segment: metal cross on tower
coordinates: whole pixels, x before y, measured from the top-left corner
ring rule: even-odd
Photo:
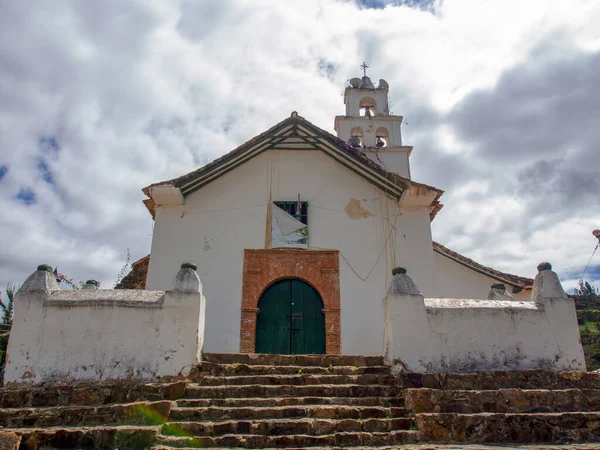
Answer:
[[[364,76],[366,76],[366,69],[370,67],[369,66],[367,62],[362,62],[364,63],[359,66],[364,72]]]

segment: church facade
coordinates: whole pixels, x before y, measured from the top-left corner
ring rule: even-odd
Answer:
[[[151,253],[137,262],[118,290],[102,290],[92,279],[80,290],[60,290],[51,267],[42,263],[17,292],[4,381],[11,384],[127,379],[155,380],[189,375],[207,353],[379,355],[392,372],[460,372],[538,369],[557,371],[586,371],[574,302],[567,296],[549,262],[539,264],[535,281],[496,271],[455,252],[432,240],[430,224],[441,207],[441,189],[412,180],[409,157],[413,148],[403,145],[400,130],[402,117],[388,114],[388,84],[381,79],[376,88],[367,77],[352,79],[345,92],[346,115],[335,117],[336,137],[293,112],[288,118],[218,159],[186,175],[145,187],[146,204],[155,221]]]
[[[167,290],[182,260],[195,262],[206,299],[205,352],[321,353],[334,354],[382,354],[384,315],[381,305],[392,280],[392,268],[404,266],[425,297],[487,299],[492,284],[518,300],[529,300],[532,280],[500,272],[479,264],[433,241],[430,224],[442,206],[440,199],[444,191],[411,179],[410,162],[412,147],[403,145],[401,130],[402,117],[389,114],[388,101],[389,85],[382,79],[375,87],[368,76],[351,79],[344,96],[345,114],[334,119],[335,136],[293,112],[278,124],[204,167],[172,180],[152,184],[142,190],[149,197],[145,202],[155,221],[151,254],[134,265],[133,273],[142,271],[145,290]]]

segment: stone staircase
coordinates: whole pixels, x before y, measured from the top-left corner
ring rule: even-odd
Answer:
[[[20,438],[20,449],[73,448],[165,449],[182,448],[220,448],[359,447],[363,448],[388,446],[416,438],[416,432],[409,430],[415,421],[405,415],[401,390],[380,357],[356,356],[206,354],[203,363],[184,380],[147,384],[106,382],[89,385],[58,385],[0,390],[0,424]]]
[[[455,442],[475,444],[490,443],[555,443],[600,442],[600,373],[528,371],[456,374],[424,374],[420,376],[419,387],[402,390],[406,409],[416,417],[419,429],[419,439],[424,442]]]
[[[354,356],[206,354],[203,363],[184,379],[166,380],[159,383],[104,382],[87,385],[51,385],[0,390],[0,440],[0,448],[39,449],[95,449],[256,448],[394,448],[406,445],[413,449],[420,443],[529,443],[600,442],[600,375],[592,373],[560,373],[541,371],[494,372],[459,374],[407,374],[392,376],[380,357]],[[13,439],[13,447],[3,445]]]
[[[383,446],[403,442],[410,433],[411,419],[406,417],[402,398],[396,396],[400,391],[380,357],[349,356],[305,356],[228,354],[224,355],[209,355],[200,368],[189,376],[191,383],[184,398],[178,401],[162,431],[158,448],[165,449],[176,447],[225,447],[266,448],[354,446]]]

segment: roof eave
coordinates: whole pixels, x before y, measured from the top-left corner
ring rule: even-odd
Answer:
[[[513,293],[519,292],[522,290],[532,290],[533,280],[522,277],[519,277],[526,281],[517,282],[507,277],[512,276],[518,277],[518,276],[510,274],[494,273],[500,271],[491,271],[485,270],[485,266],[474,262],[470,264],[470,258],[462,257],[469,260],[469,261],[464,260],[453,255],[448,252],[457,253],[434,241],[433,244],[433,250],[439,254],[452,260],[474,271],[506,284],[513,288]]]

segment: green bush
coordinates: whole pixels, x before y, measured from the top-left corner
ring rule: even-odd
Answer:
[[[8,343],[9,334],[12,323],[14,305],[13,302],[15,294],[18,289],[14,284],[8,283],[6,287],[6,298],[4,301],[0,292],[0,309],[2,314],[0,318],[0,386],[2,383],[6,354],[6,350]]]
[[[600,369],[600,296],[596,295],[584,295],[578,296],[570,296],[574,299],[577,311],[577,319],[580,326],[580,336],[588,370],[595,370]]]

